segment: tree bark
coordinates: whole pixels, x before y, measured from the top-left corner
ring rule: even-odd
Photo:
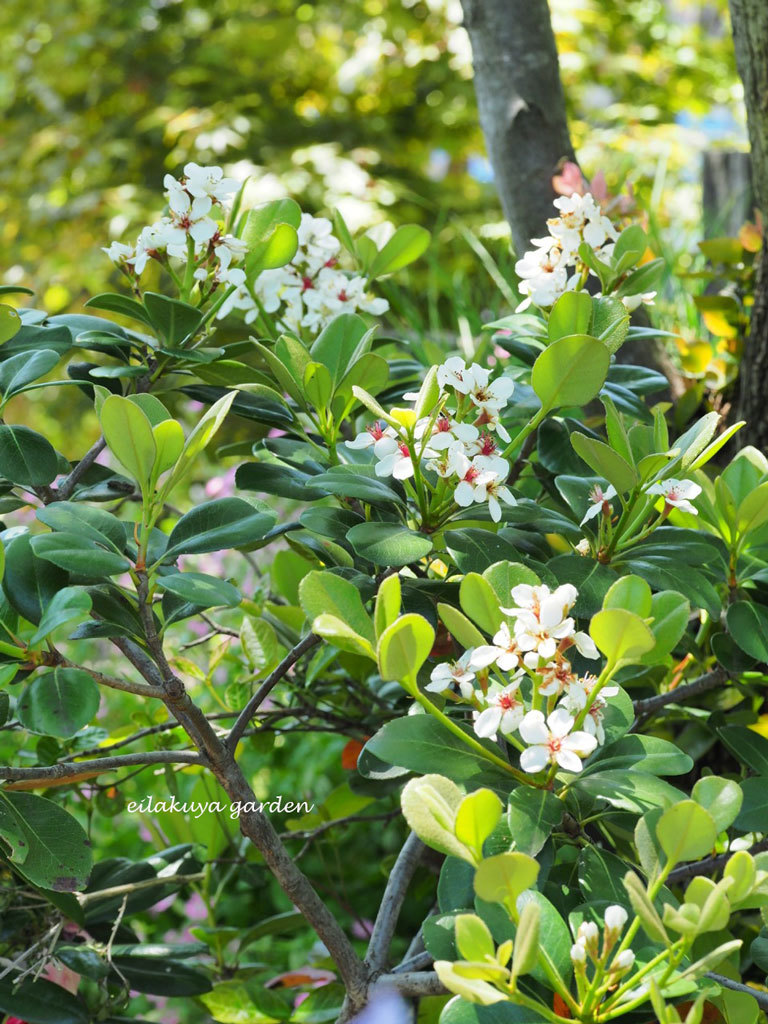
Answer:
[[[756,202],[766,224],[768,220],[768,3],[764,0],[729,0],[738,70],[743,82],[751,151],[752,179]],[[739,434],[742,442],[768,451],[768,415],[766,411],[766,395],[768,391],[768,250],[765,238],[759,259],[755,288],[755,300],[751,316],[750,336],[745,347],[740,376],[739,416],[747,421],[746,426]]]
[[[575,160],[568,129],[556,47],[547,0],[462,0],[464,22],[472,43],[475,87],[480,120],[504,213],[510,225],[515,248],[519,255],[530,248],[530,238],[544,235],[546,220],[553,215],[552,205],[555,195],[550,180],[563,159]]]

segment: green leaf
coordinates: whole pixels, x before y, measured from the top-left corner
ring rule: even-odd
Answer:
[[[27,978],[17,987],[11,977],[0,978],[0,1010],[5,1014],[13,1015],[29,1024],[87,1024],[92,1019],[84,1004],[75,996],[67,990],[58,985],[41,978],[34,981]]]
[[[389,240],[376,255],[368,268],[368,276],[372,279],[393,273],[403,268],[417,259],[426,251],[430,241],[430,233],[423,227],[416,225],[401,225]]]
[[[635,469],[615,450],[603,442],[575,430],[570,436],[571,444],[578,455],[600,476],[612,484],[619,494],[624,494],[632,490],[639,482]]]
[[[487,579],[477,573],[472,572],[466,574],[461,582],[459,592],[461,605],[466,614],[489,635],[493,635],[499,628],[504,617],[499,608],[500,601],[494,589]],[[512,600],[508,594],[507,600]]]
[[[717,830],[713,816],[695,801],[688,798],[665,810],[659,819],[656,828],[657,838],[670,864],[699,859],[711,853],[717,840]]]
[[[328,493],[343,497],[352,497],[377,506],[393,503],[400,505],[404,504],[403,498],[392,488],[378,479],[360,472],[360,467],[346,466],[338,466],[312,477],[312,486],[316,486]]]
[[[475,914],[459,914],[455,920],[456,947],[461,957],[466,960],[471,961],[482,962],[488,957],[493,958],[495,954],[495,945],[491,933],[484,921]]]
[[[485,858],[478,866],[474,880],[474,888],[477,895],[485,901],[503,904],[513,918],[517,919],[517,900],[521,893],[531,888],[536,882],[539,872],[539,864],[531,857],[519,852],[508,852]]]
[[[0,307],[0,344],[3,344],[11,339],[18,333],[22,326],[21,318],[17,310],[3,303]]]
[[[460,783],[487,769],[488,763],[486,758],[463,743],[461,739],[450,732],[438,721],[429,714],[417,714],[396,719],[386,724],[367,742],[365,750],[387,764],[395,765],[421,774],[438,773]]]
[[[34,536],[31,540],[32,549],[36,557],[49,561],[63,569],[89,577],[116,575],[128,571],[132,565],[125,556],[100,546],[91,539],[72,533],[58,532]]]
[[[613,807],[639,814],[658,807],[667,807],[678,802],[682,796],[681,792],[663,780],[647,773],[606,770],[586,777],[579,776],[572,782],[572,787],[589,795],[604,800]]]
[[[768,480],[759,485],[742,499],[738,506],[736,514],[736,531],[739,536],[746,534],[753,530],[757,530],[761,526],[768,522]]]
[[[40,434],[26,426],[0,424],[0,475],[13,482],[28,487],[46,486],[53,482],[59,471],[58,458],[55,450],[48,440]]]
[[[695,783],[691,796],[701,806],[710,813],[715,823],[718,833],[727,830],[733,823],[739,814],[743,799],[743,793],[736,781],[716,776],[704,776]]]
[[[623,769],[629,771],[637,770],[659,776],[687,774],[693,767],[693,760],[673,743],[657,737],[638,735],[627,735],[617,741],[599,749],[595,756],[584,770],[584,775],[608,769],[613,770]]]
[[[233,391],[222,395],[208,410],[199,421],[187,438],[180,458],[163,487],[163,493],[168,494],[179,481],[190,467],[193,460],[202,452],[219,429],[227,415],[237,393]]]
[[[312,629],[314,633],[328,640],[341,650],[361,655],[375,661],[376,654],[372,643],[349,626],[346,622],[334,615],[327,613],[322,613],[316,617],[312,623]]]
[[[236,607],[241,602],[241,596],[238,590],[228,582],[205,574],[185,572],[166,575],[158,578],[157,583],[163,590],[172,593],[201,608],[218,607]]]
[[[60,358],[58,353],[49,349],[42,349],[28,353],[20,353],[0,363],[0,393],[4,402],[14,395],[23,392],[28,385],[48,374],[57,364]]]
[[[92,867],[91,847],[87,835],[77,820],[62,808],[50,800],[23,792],[11,792],[0,790],[0,836],[10,847],[9,858],[34,885],[60,892],[73,892],[84,888]]]
[[[617,352],[624,342],[629,331],[630,317],[622,302],[618,299],[608,296],[593,300],[593,318],[590,333],[598,338],[606,347],[611,354]]]
[[[464,797],[456,812],[455,827],[455,835],[458,840],[476,853],[478,860],[482,858],[483,844],[495,829],[502,815],[502,803],[492,790],[481,788]]]
[[[180,346],[188,337],[196,332],[202,322],[203,314],[199,309],[177,299],[170,298],[164,295],[151,292],[144,292],[144,304],[152,327],[171,349]]]
[[[111,312],[136,320],[148,327],[153,326],[143,304],[132,298],[116,293],[102,293],[88,299],[85,304],[86,308],[94,308]],[[122,330],[115,327],[116,330]]]
[[[206,502],[194,508],[179,519],[168,538],[168,546],[163,556],[163,561],[174,560],[181,554],[199,554],[233,548],[242,548],[262,539],[275,523],[276,514],[259,511],[242,498],[230,497]]]
[[[550,791],[526,786],[520,786],[512,791],[509,796],[507,818],[509,832],[514,841],[516,850],[531,856],[538,854],[546,842],[554,828],[559,825],[563,817],[564,809],[563,802]]]
[[[378,565],[393,566],[401,566],[418,561],[429,553],[433,546],[432,540],[423,534],[415,532],[400,524],[380,522],[368,522],[354,526],[347,534],[347,538],[358,555]]]
[[[429,655],[435,640],[435,632],[427,620],[420,615],[411,613],[402,616],[385,630],[377,642],[377,654],[380,673],[383,679],[416,685],[416,677],[420,668]]]
[[[328,371],[332,385],[332,391],[336,388],[346,373],[356,356],[362,356],[366,347],[365,340],[367,335],[370,344],[370,337],[366,323],[362,318],[354,314],[341,314],[333,319],[321,332],[310,348],[311,359],[322,364]]]
[[[57,501],[37,510],[36,518],[54,531],[76,534],[121,553],[125,548],[127,536],[125,524],[110,512],[86,505],[81,502]]]
[[[538,963],[540,946],[540,934],[541,908],[534,899],[524,904],[517,927],[514,943],[512,966],[512,976],[513,980],[522,975],[532,972]]]
[[[9,603],[26,619],[35,624],[39,624],[46,608],[58,591],[67,586],[69,574],[50,563],[35,556],[32,550],[30,536],[22,535],[13,539],[6,550],[6,563],[2,586]]]
[[[375,644],[375,635],[373,623],[364,606],[358,590],[351,582],[329,571],[310,571],[302,580],[299,586],[299,602],[310,623],[320,616],[328,614],[336,617],[371,644]]]
[[[278,641],[273,628],[269,623],[263,620],[245,618],[240,629],[240,641],[247,658],[255,675],[259,675],[272,669],[277,664],[279,657]]]
[[[157,451],[154,467],[154,475],[155,479],[173,467],[177,462],[183,450],[185,439],[183,429],[180,423],[172,419],[166,419],[152,426],[152,431]]]
[[[452,637],[463,647],[467,649],[485,644],[485,638],[465,615],[450,605],[439,602],[437,606],[438,615]]]
[[[56,593],[51,601],[46,607],[38,628],[30,639],[29,644],[34,646],[61,626],[74,620],[82,618],[89,614],[92,606],[91,596],[84,590],[77,587],[66,587]]]
[[[603,608],[622,608],[646,619],[651,615],[652,603],[652,596],[651,589],[647,582],[640,577],[630,574],[616,581],[609,589],[605,596],[603,603]]]
[[[726,615],[726,624],[733,639],[740,648],[752,657],[763,663],[768,662],[768,608],[746,601],[737,601],[729,606]]]
[[[199,1000],[212,1015],[212,1019],[223,1024],[273,1024],[275,1018],[267,1015],[259,1008],[254,991],[242,981],[234,980],[216,984],[211,991],[199,995]]]
[[[638,876],[630,870],[624,877],[623,882],[632,908],[639,919],[644,931],[651,941],[669,945],[669,938],[659,915],[648,895],[644,886]]]
[[[603,343],[587,335],[576,335],[560,338],[548,346],[537,358],[532,371],[531,384],[545,411],[569,405],[585,405],[597,395],[605,381],[610,361],[610,355]]]
[[[482,572],[482,578],[490,584],[498,600],[498,605],[507,606],[511,600],[511,592],[514,587],[520,584],[525,584],[536,586],[541,582],[538,576],[530,569],[521,563],[503,560],[493,563]]]
[[[768,741],[753,730],[742,726],[735,725],[722,727],[717,729],[718,736],[735,757],[740,764],[745,764],[759,774],[768,777]]]
[[[751,776],[741,781],[739,788],[741,804],[738,815],[733,823],[737,829],[744,832],[761,831],[767,819],[768,811],[768,776]]]
[[[56,668],[37,676],[25,688],[16,707],[19,720],[28,731],[42,735],[66,738],[73,736],[94,718],[99,708],[99,691],[91,676],[83,670],[72,668]]]
[[[650,627],[655,639],[655,646],[644,659],[645,662],[655,662],[667,657],[674,649],[687,629],[691,609],[690,602],[681,594],[675,591],[664,591],[653,595],[650,614],[652,618]]]
[[[598,612],[592,619],[590,625],[590,635],[599,649],[613,666],[628,664],[632,663],[653,648],[655,642],[652,632],[640,617],[624,609],[610,608]]]
[[[585,292],[567,291],[553,304],[547,323],[547,331],[550,343],[567,336],[588,334],[592,317],[592,297]]]
[[[157,453],[152,427],[145,413],[132,402],[117,395],[111,395],[105,400],[100,413],[100,420],[106,442],[112,452],[131,476],[138,481],[143,490],[150,480]]]
[[[391,625],[395,622],[400,613],[402,599],[400,577],[394,573],[382,581],[377,592],[374,610],[374,618],[375,634],[377,638]]]
[[[146,993],[169,996],[198,996],[212,990],[208,974],[200,968],[181,961],[165,957],[161,959],[145,956],[113,955],[111,962],[117,976],[126,978],[131,989]]]

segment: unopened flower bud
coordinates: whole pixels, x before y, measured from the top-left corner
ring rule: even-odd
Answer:
[[[584,945],[580,942],[576,942],[571,946],[570,957],[573,963],[577,968],[586,964],[586,951]]]
[[[634,952],[630,949],[626,949],[617,955],[611,966],[611,973],[623,974],[630,970],[634,964],[635,958]]]
[[[605,910],[605,929],[615,933],[621,932],[628,919],[627,911],[619,905],[611,905]]]
[[[589,556],[591,548],[589,541],[585,538],[584,538],[575,546],[575,550],[580,556],[585,557]]]

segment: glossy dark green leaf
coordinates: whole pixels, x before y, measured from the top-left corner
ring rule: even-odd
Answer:
[[[55,450],[48,440],[40,434],[26,426],[0,424],[0,475],[18,484],[34,487],[49,485],[58,474],[58,458]]]
[[[74,735],[94,718],[99,708],[99,689],[89,674],[81,669],[57,667],[34,677],[21,694],[17,706],[17,712],[20,722],[28,731],[42,735],[68,738]]]
[[[394,566],[401,566],[420,560],[432,550],[433,544],[430,538],[399,524],[368,522],[354,526],[347,534],[347,538],[358,555],[377,565]]]
[[[768,740],[753,730],[739,725],[721,727],[717,731],[721,740],[741,764],[745,764],[760,775],[768,777]]]
[[[176,299],[152,292],[144,292],[144,305],[151,325],[158,334],[171,347],[177,346],[196,331],[202,321],[203,315],[199,309]]]
[[[130,561],[124,556],[99,545],[89,538],[76,534],[62,532],[36,535],[31,540],[32,549],[36,557],[52,563],[67,571],[90,577],[117,575],[127,571],[131,565]]]
[[[240,602],[241,596],[238,590],[228,582],[205,574],[185,572],[166,575],[158,579],[158,585],[188,602],[201,608],[216,607],[236,607]]]
[[[85,887],[92,865],[90,843],[83,828],[73,816],[52,801],[29,793],[0,791],[0,837],[9,847],[9,858],[25,876],[35,885],[58,892],[74,892]]]
[[[34,555],[29,535],[22,535],[13,539],[6,551],[6,566],[2,585],[7,599],[14,609],[25,618],[38,625],[45,609],[56,593],[67,585],[70,574],[49,562]]]
[[[174,559],[181,554],[196,554],[217,551],[227,548],[241,548],[261,540],[274,524],[276,515],[257,510],[245,500],[233,496],[206,502],[194,508],[179,519],[171,532],[163,560]]]
[[[89,1024],[91,1018],[84,1004],[67,990],[44,979],[33,981],[27,977],[17,988],[10,977],[0,978],[0,1010],[7,1014],[16,1016],[29,1024]]]

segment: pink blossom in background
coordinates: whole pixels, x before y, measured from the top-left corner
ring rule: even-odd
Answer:
[[[198,893],[194,893],[187,901],[184,905],[184,912],[187,918],[191,921],[203,921],[207,919],[208,914],[206,906],[202,898]]]
[[[234,492],[234,487],[236,467],[233,467],[222,475],[211,478],[205,485],[205,494],[210,499],[232,496]]]
[[[373,922],[368,919],[361,919],[353,922],[352,927],[352,933],[355,938],[364,940],[371,937],[373,929]]]
[[[285,436],[285,431],[281,429],[277,428],[271,428],[268,433],[268,437],[273,438]]]

